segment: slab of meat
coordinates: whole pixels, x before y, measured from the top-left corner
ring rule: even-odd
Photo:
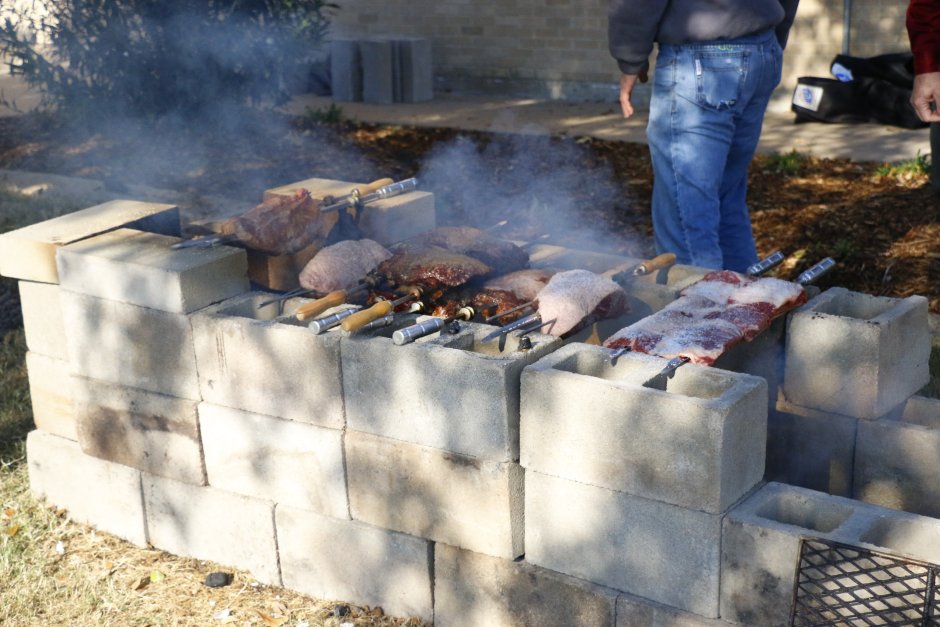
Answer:
[[[544,325],[542,331],[560,337],[572,333],[598,320],[614,317],[627,310],[627,296],[621,286],[607,278],[586,270],[577,269],[555,273],[538,295],[538,312]]]
[[[321,216],[319,205],[310,195],[309,191],[300,189],[291,196],[278,196],[263,202],[245,213],[227,220],[220,225],[220,233],[235,235],[246,248],[274,255],[291,254],[317,242],[323,242],[338,219],[336,214]]]
[[[426,247],[420,250],[406,250],[397,252],[378,266],[377,273],[400,285],[415,285],[430,290],[458,287],[474,279],[480,279],[492,274],[493,270],[490,266],[472,257],[436,247]]]
[[[504,273],[528,267],[529,259],[525,251],[511,242],[493,236],[485,231],[468,226],[454,227],[445,226],[436,228],[416,236],[400,244],[398,250],[420,251],[428,247],[442,248],[452,252],[475,258],[491,267],[495,273]]]
[[[668,358],[686,356],[696,363],[709,365],[738,342],[752,339],[769,327],[774,318],[807,301],[807,295],[801,285],[772,278],[755,278],[728,271],[711,272],[698,282],[683,291],[678,299],[657,313],[619,331],[605,341],[603,345],[613,348],[629,347],[633,350]]]
[[[392,256],[391,252],[374,240],[362,239],[360,240],[345,240],[323,248],[306,264],[299,276],[299,282],[302,287],[324,294],[337,290],[353,287],[376,268],[381,262]]]
[[[531,268],[516,271],[488,279],[481,284],[471,284],[459,290],[446,293],[437,301],[431,315],[450,318],[461,307],[468,304],[477,312],[485,316],[493,316],[504,312],[535,300],[540,290],[545,287],[551,277],[558,270],[543,268]],[[531,312],[521,310],[506,315],[500,319],[498,324],[506,324]]]

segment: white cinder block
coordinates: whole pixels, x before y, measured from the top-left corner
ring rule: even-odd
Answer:
[[[78,439],[73,389],[71,383],[69,362],[29,351],[26,355],[26,359],[33,415],[33,419],[37,428],[45,432],[63,437],[74,441]]]
[[[274,525],[273,503],[226,492],[209,487],[198,487],[172,480],[143,474],[143,489],[148,532],[150,544],[174,554],[212,561],[249,571],[259,582],[270,585],[281,585]]]
[[[54,284],[20,281],[18,287],[22,310],[26,342],[30,351],[64,361],[68,359],[65,327],[60,300],[60,287]]]
[[[148,544],[141,490],[141,474],[137,470],[84,455],[76,442],[39,431],[32,431],[27,438],[27,455],[30,485],[33,494],[69,511],[69,516],[75,521],[90,525],[140,546]]]
[[[60,283],[65,290],[173,313],[188,313],[249,290],[246,252],[242,249],[226,246],[203,249],[196,248],[173,250],[170,245],[179,242],[178,238],[126,229],[119,229],[60,248],[57,258]]]
[[[202,402],[199,408],[199,419],[210,486],[225,490],[325,514],[337,518],[349,518],[343,454],[342,431],[242,411]]]
[[[432,544],[426,540],[348,520],[339,520],[279,504],[276,509],[276,520],[283,586],[317,598],[340,599],[371,606],[381,606],[387,614],[405,617],[417,617],[429,623],[433,620],[432,595]]]
[[[0,274],[19,279],[49,283],[59,283],[56,261],[56,253],[62,246],[124,226],[144,231],[173,235],[180,234],[179,210],[172,205],[126,200],[114,200],[79,211],[34,224],[0,235]]]

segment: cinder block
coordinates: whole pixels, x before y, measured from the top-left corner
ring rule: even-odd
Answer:
[[[353,519],[501,558],[514,559],[523,553],[523,470],[516,463],[496,463],[349,430],[346,436],[346,455],[350,504]]]
[[[617,618],[616,627],[729,627],[730,624],[719,619],[711,619],[656,603],[626,594],[621,594],[617,601]]]
[[[636,595],[709,618],[718,617],[719,572],[721,516],[705,513],[544,474],[526,469],[525,508],[526,560],[533,564]]]
[[[426,38],[402,38],[395,41],[399,51],[399,58],[401,93],[400,100],[406,103],[414,103],[433,100],[433,81],[431,41]]]
[[[923,562],[940,563],[940,520],[886,509],[853,500],[777,483],[770,483],[733,509],[725,518],[722,531],[721,616],[723,620],[749,625],[788,626],[801,541],[805,537],[823,539]],[[878,596],[877,587],[869,587],[868,593]]]
[[[870,419],[884,415],[905,401],[929,381],[928,363],[930,348],[926,297],[916,296],[900,299],[873,296],[852,292],[842,288],[831,288],[790,315],[787,333],[784,391],[788,400],[796,405]]]
[[[340,335],[337,331],[316,336],[306,328],[306,323],[296,321],[291,314],[306,299],[293,299],[285,303],[284,315],[279,317],[276,304],[258,310],[258,304],[271,298],[269,293],[252,292],[197,312],[191,317],[202,397],[208,402],[249,412],[290,419],[340,430],[345,424],[340,363]]]
[[[333,100],[340,102],[362,101],[362,67],[358,41],[350,39],[332,39],[330,46],[330,75]]]
[[[27,438],[27,456],[30,486],[33,494],[49,503],[68,510],[70,518],[81,523],[88,524],[139,546],[148,544],[141,490],[141,476],[139,471],[84,455],[77,442],[39,431],[32,431]]]
[[[73,377],[72,382],[79,444],[86,454],[165,477],[196,485],[206,485],[206,476],[195,401],[181,399],[82,377]]]
[[[367,103],[378,104],[390,104],[394,102],[395,78],[394,44],[391,40],[385,39],[373,38],[359,41],[362,70],[362,100]]]
[[[524,370],[521,382],[521,464],[529,470],[712,513],[723,512],[763,479],[767,421],[765,381],[755,377],[689,364],[678,368],[663,390],[644,385],[664,368],[667,360],[642,354],[624,354],[612,365],[608,349],[582,344],[570,344]]]
[[[274,504],[208,487],[198,487],[172,480],[144,474],[142,478],[147,527],[150,543],[154,546],[174,554],[212,561],[249,571],[259,582],[270,585],[281,585],[274,525]]]
[[[180,232],[179,210],[172,205],[126,200],[114,200],[79,211],[34,224],[0,235],[0,274],[19,279],[49,283],[59,283],[55,254],[63,246],[102,233],[123,227],[168,235],[178,236]]]
[[[435,626],[492,625],[582,625],[596,627],[613,626],[619,592],[527,563],[495,558],[439,543],[435,545]]]
[[[349,518],[343,455],[342,431],[285,420],[205,403],[199,406],[199,420],[210,486],[228,491],[318,512],[337,518]]]
[[[940,400],[923,398],[912,411],[907,411],[900,420],[859,421],[855,465],[854,497],[869,503],[933,517],[940,518]]]
[[[519,457],[519,382],[522,369],[561,345],[560,340],[548,335],[532,334],[533,349],[518,351],[518,338],[510,335],[501,350],[500,342],[484,344],[480,341],[494,329],[490,325],[466,324],[460,333],[429,336],[426,340],[397,347],[388,337],[344,338],[342,348],[343,382],[347,419],[351,429],[491,461],[516,461]]]
[[[60,287],[54,284],[20,281],[18,287],[22,310],[26,342],[30,351],[64,361],[68,359],[66,335],[60,300]]]
[[[180,240],[171,237],[127,229],[118,229],[61,248],[57,256],[60,284],[65,290],[173,313],[188,313],[249,290],[245,250],[224,245],[204,250],[194,249],[173,250],[169,247]]]
[[[372,606],[381,606],[387,614],[405,617],[417,617],[429,623],[433,620],[432,581],[433,545],[426,540],[348,520],[338,520],[279,504],[276,509],[276,520],[283,586],[317,598],[346,600]]]
[[[770,412],[768,419],[767,458],[766,479],[845,497],[851,497],[856,450],[856,438],[859,420],[854,417],[809,409],[790,404],[781,396],[775,409]]]
[[[66,323],[69,359],[72,374],[184,399],[200,400],[193,344],[193,336],[189,318],[182,314],[165,312],[62,290],[61,297],[63,313]]]
[[[29,351],[26,355],[26,360],[33,416],[36,427],[44,432],[57,435],[74,441],[78,440],[73,393],[70,378],[70,367],[68,362]]]
[[[768,391],[768,410],[773,411],[780,395],[779,391],[783,382],[784,370],[785,335],[787,316],[783,315],[775,319],[768,328],[752,340],[739,343],[734,346],[716,360],[714,367],[730,371],[750,374],[766,380]]]

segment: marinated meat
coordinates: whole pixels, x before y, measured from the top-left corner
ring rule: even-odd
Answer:
[[[539,293],[547,284],[552,277],[559,270],[548,268],[532,268],[519,270],[495,277],[486,281],[482,287],[483,292],[501,292],[510,294],[521,303],[533,301],[537,298]]]
[[[544,325],[543,331],[559,337],[572,333],[595,321],[616,316],[627,310],[627,296],[623,289],[613,281],[587,270],[575,269],[554,274],[543,289],[538,294],[538,312]]]
[[[628,347],[635,351],[653,354],[666,358],[685,356],[697,363],[710,365],[728,349],[743,340],[749,341],[770,326],[774,318],[805,302],[807,297],[801,285],[771,278],[755,278],[727,271],[708,273],[703,279],[683,291],[678,299],[659,312],[617,332],[603,344],[610,348]]]
[[[355,286],[359,281],[374,270],[383,261],[393,255],[379,243],[369,239],[345,240],[321,249],[305,266],[299,276],[299,282],[302,287],[322,294]]]
[[[509,241],[494,237],[485,231],[471,227],[445,227],[436,228],[416,236],[400,244],[398,249],[402,251],[420,251],[428,247],[436,247],[477,259],[491,267],[494,272],[501,273],[509,272],[528,267],[528,255],[524,250]]]
[[[336,214],[321,216],[319,205],[306,190],[301,189],[291,196],[278,196],[263,202],[245,213],[225,221],[220,226],[220,233],[235,235],[246,248],[274,255],[291,254],[313,244],[324,241],[338,219]]]
[[[398,285],[416,285],[428,290],[457,287],[475,279],[481,279],[494,273],[491,267],[475,258],[436,247],[426,247],[418,251],[402,250],[378,265],[377,272]]]

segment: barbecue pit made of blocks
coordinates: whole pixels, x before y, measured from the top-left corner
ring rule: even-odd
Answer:
[[[932,495],[940,479],[924,469],[935,461],[928,446],[912,450],[910,442],[939,437],[940,409],[914,394],[922,377],[925,308],[918,299],[884,299],[829,289],[755,339],[738,344],[712,367],[687,365],[651,387],[665,359],[628,353],[611,362],[609,350],[589,343],[664,307],[706,270],[679,265],[630,285],[631,313],[590,327],[567,341],[535,333],[528,349],[512,334],[501,343],[480,343],[492,327],[474,324],[398,347],[390,339],[397,326],[345,338],[337,329],[317,335],[291,315],[307,298],[259,307],[271,294],[249,290],[246,252],[240,249],[169,251],[173,238],[140,230],[148,222],[167,232],[165,205],[119,204],[93,210],[93,222],[78,217],[0,237],[17,245],[0,251],[0,265],[20,278],[36,426],[27,446],[33,492],[73,511],[75,518],[134,542],[246,569],[261,581],[313,594],[381,605],[389,611],[455,625],[473,609],[510,623],[541,597],[538,582],[562,591],[589,615],[642,622],[657,615],[704,625],[716,620],[749,625],[768,588],[751,586],[764,572],[747,570],[748,559],[780,575],[769,617],[789,616],[799,542],[778,550],[739,553],[731,521],[758,507],[754,534],[772,536],[781,518],[797,536],[818,536],[929,563],[938,561],[931,550],[898,540],[909,531],[921,538],[933,538]],[[873,369],[871,412],[842,404],[835,410],[804,393],[801,375],[788,367],[791,353],[811,370],[810,350],[799,344],[802,326],[822,318],[850,337],[855,324],[876,326],[892,367]],[[779,458],[809,437],[798,430],[838,418],[846,463],[846,499],[778,483],[774,490],[804,495],[819,507],[806,514],[784,496],[766,506],[765,458]],[[527,246],[532,266],[586,268],[600,273],[630,260],[546,244]],[[878,512],[879,526],[859,535],[824,522],[847,507]],[[371,578],[342,568],[350,550],[364,542],[387,555],[385,574],[370,555]],[[38,277],[5,257],[15,248],[51,259],[57,271]],[[456,580],[481,568],[519,586],[521,597],[481,580],[471,587]],[[780,441],[768,426],[799,414]],[[219,524],[218,516],[244,512],[244,525]],[[314,578],[303,551],[323,553]],[[907,377],[902,384],[881,380],[893,371]],[[148,220],[139,208],[148,206],[160,220]],[[427,217],[427,199],[411,208]]]

